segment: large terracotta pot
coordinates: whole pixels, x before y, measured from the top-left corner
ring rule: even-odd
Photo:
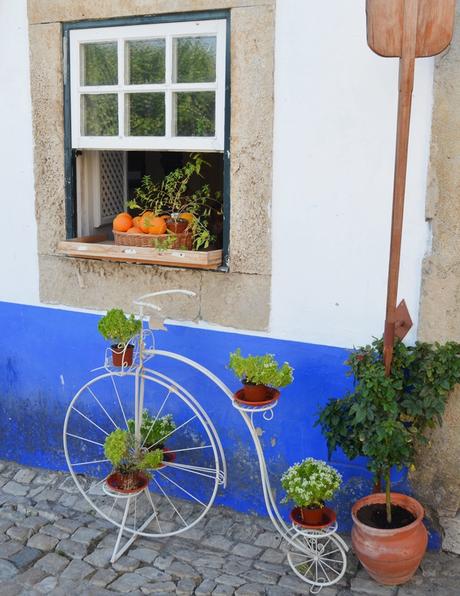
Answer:
[[[420,503],[411,497],[397,493],[391,493],[392,504],[400,506],[411,512],[416,518],[414,522],[402,528],[394,529],[380,529],[369,527],[358,520],[357,513],[363,506],[379,503],[385,503],[385,493],[376,493],[363,498],[356,502],[352,509],[353,526],[352,533],[352,540],[353,548],[362,565],[373,579],[382,584],[389,585],[397,585],[407,582],[415,573],[426,551],[428,537],[426,529],[423,524],[424,510]]]

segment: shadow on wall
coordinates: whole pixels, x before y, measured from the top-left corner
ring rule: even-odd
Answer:
[[[23,464],[61,470],[67,470],[63,449],[62,430],[65,414],[71,399],[82,385],[102,371],[91,373],[91,369],[102,365],[106,344],[97,333],[97,315],[0,302],[0,323],[3,331],[0,340],[0,423],[1,443],[0,458],[13,460]],[[171,325],[166,332],[156,333],[157,348],[177,352],[199,362],[220,377],[233,390],[239,387],[238,381],[226,367],[229,353],[240,346],[243,354],[273,352],[279,361],[288,361],[295,369],[295,382],[283,391],[272,421],[264,421],[260,415],[256,420],[277,502],[284,496],[279,480],[286,468],[308,456],[327,460],[327,447],[319,429],[313,426],[318,409],[332,396],[341,396],[351,382],[344,376],[347,353],[344,349]],[[173,378],[192,393],[210,416],[222,441],[229,469],[227,489],[220,488],[215,502],[245,512],[265,515],[257,460],[250,436],[238,411],[233,408],[228,398],[207,379],[183,364],[158,356],[147,365]],[[336,501],[341,529],[350,530],[350,506],[356,499],[370,492],[372,483],[363,458],[350,462],[341,454],[334,454],[333,462],[344,477],[344,485]],[[287,517],[289,506],[283,505],[279,508]],[[122,395],[122,402],[131,403],[128,395]]]

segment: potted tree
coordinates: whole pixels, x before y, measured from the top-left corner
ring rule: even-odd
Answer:
[[[129,494],[139,492],[147,487],[150,477],[148,470],[158,469],[161,465],[163,460],[163,451],[159,449],[150,450],[146,448],[136,444],[135,438],[133,434],[127,430],[117,429],[108,435],[104,443],[104,452],[107,458],[115,468],[107,478],[106,482],[109,488],[113,491],[125,494]]]
[[[325,501],[330,500],[341,486],[342,476],[332,467],[325,462],[311,458],[308,458],[290,467],[281,477],[281,483],[286,492],[286,497],[281,501],[285,503],[292,500],[297,506],[290,512],[290,517],[293,523],[305,528],[316,528],[328,526],[335,521],[336,515],[333,510],[325,506]]]
[[[101,318],[98,324],[98,330],[106,340],[110,340],[114,343],[111,345],[113,365],[117,367],[128,366],[132,366],[133,358],[134,345],[128,342],[142,330],[142,321],[136,320],[132,314],[128,318],[121,309],[110,309],[105,316]]]
[[[374,474],[376,488],[374,494],[359,500],[353,507],[352,514],[354,524],[352,534],[353,545],[358,557],[371,576],[381,583],[391,585],[403,583],[412,577],[425,553],[427,542],[427,535],[423,522],[424,510],[420,503],[410,496],[391,492],[390,470],[393,466],[399,469],[413,466],[417,445],[426,441],[425,431],[441,422],[448,395],[460,378],[460,344],[449,342],[443,345],[417,342],[415,346],[405,346],[399,339],[395,343],[391,376],[386,376],[383,360],[383,340],[379,339],[351,354],[347,362],[355,379],[355,387],[342,398],[330,400],[320,413],[318,421],[326,438],[330,454],[339,446],[350,460],[361,454],[368,457],[368,467]],[[382,480],[385,485],[385,492],[380,491]]]
[[[169,414],[159,418],[150,416],[148,410],[144,409],[142,419],[140,431],[141,439],[141,445],[150,449],[154,447],[163,451],[163,461],[168,462],[172,462],[176,459],[175,454],[168,449],[165,445],[165,441],[174,431],[176,427],[173,417]],[[127,422],[129,431],[134,434],[135,430],[135,421],[129,418]]]
[[[280,396],[279,389],[288,385],[293,382],[293,368],[286,362],[280,367],[273,354],[267,354],[260,356],[254,356],[250,355],[243,357],[239,348],[230,355],[229,367],[241,381],[245,387],[235,394],[235,398],[241,402],[254,403],[259,405],[266,404],[275,401]]]

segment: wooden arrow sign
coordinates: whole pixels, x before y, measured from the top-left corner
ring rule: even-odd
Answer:
[[[384,333],[384,358],[386,374],[390,374],[393,355],[394,336],[404,337],[412,324],[406,305],[402,302],[397,308],[397,302],[407,165],[408,145],[414,73],[415,58],[433,56],[446,49],[452,39],[455,15],[455,0],[366,0],[367,20],[367,38],[369,47],[378,54],[385,57],[400,57],[399,74],[399,90],[397,132],[395,164],[391,237],[388,278],[386,314]]]

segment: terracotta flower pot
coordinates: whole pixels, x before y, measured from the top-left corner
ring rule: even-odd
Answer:
[[[123,474],[120,472],[114,472],[107,477],[106,482],[109,488],[113,491],[125,494],[131,494],[139,492],[145,489],[148,485],[150,479],[140,471],[127,474]]]
[[[127,345],[126,348],[122,347],[118,347],[118,345],[114,344],[111,346],[112,354],[112,359],[114,367],[131,366],[133,362],[134,345],[130,344]]]
[[[268,395],[270,388],[265,385],[258,385],[246,382],[243,382],[244,386],[244,396],[246,401],[251,402],[260,402],[264,401],[268,399]]]
[[[321,508],[295,507],[290,513],[290,520],[300,527],[309,529],[314,528],[318,528],[318,529],[326,527],[330,525],[336,521],[336,512],[325,506]]]
[[[398,505],[413,514],[416,518],[414,522],[404,527],[393,529],[380,529],[368,526],[359,521],[357,514],[362,507],[368,505],[385,503],[385,493],[379,493],[370,495],[361,499],[355,503],[352,509],[353,526],[352,533],[352,542],[354,550],[361,563],[373,579],[382,584],[389,585],[396,585],[405,583],[414,575],[425,553],[428,540],[427,532],[423,524],[424,510],[420,503],[411,497],[397,493],[391,493],[391,500],[393,505]]]
[[[173,463],[176,459],[176,454],[166,447],[162,445],[157,446],[163,450],[163,463],[160,464],[159,468],[161,468],[165,467],[165,462],[168,463]]]

